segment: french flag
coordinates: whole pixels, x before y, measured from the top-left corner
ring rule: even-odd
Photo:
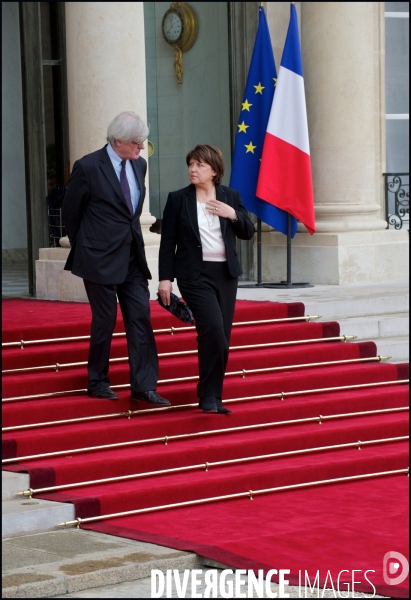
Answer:
[[[278,76],[277,83],[266,132],[256,193],[259,198],[291,214],[305,225],[311,235],[315,232],[314,196],[313,191],[306,105],[301,55],[298,31],[298,23],[295,5],[291,4],[290,21]]]

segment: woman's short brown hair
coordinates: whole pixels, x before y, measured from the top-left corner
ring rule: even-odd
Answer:
[[[209,164],[216,173],[216,174],[213,178],[214,185],[220,185],[224,174],[225,167],[222,153],[216,146],[205,144],[204,145],[200,144],[188,153],[186,157],[186,163],[188,167],[192,159]]]

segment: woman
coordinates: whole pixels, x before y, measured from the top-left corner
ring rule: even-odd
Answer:
[[[177,278],[178,288],[194,315],[198,337],[199,382],[197,388],[197,394],[200,400],[199,406],[204,412],[227,414],[232,412],[222,406],[222,388],[228,357],[229,345],[236,298],[238,278],[242,271],[237,255],[235,237],[246,240],[251,239],[254,233],[254,227],[242,205],[239,193],[235,190],[221,185],[224,169],[222,153],[217,147],[210,145],[197,145],[186,157],[189,178],[192,183],[188,187],[169,194],[163,217],[159,261],[159,294],[164,304],[169,305],[173,279]]]

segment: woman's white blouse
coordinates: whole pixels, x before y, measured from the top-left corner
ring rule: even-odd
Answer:
[[[224,242],[222,236],[219,217],[208,212],[204,203],[197,202],[197,213],[200,236],[202,244],[202,253],[204,261],[217,262],[222,262],[226,261],[226,251]]]

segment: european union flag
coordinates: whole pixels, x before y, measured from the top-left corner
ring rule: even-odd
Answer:
[[[230,186],[239,191],[245,207],[260,218],[264,222],[287,235],[288,213],[257,197],[256,190],[260,165],[267,125],[271,109],[274,94],[277,75],[269,31],[263,7],[259,7],[259,24],[238,123],[235,144],[230,181]],[[297,223],[293,216],[292,229],[292,236],[295,234]]]

